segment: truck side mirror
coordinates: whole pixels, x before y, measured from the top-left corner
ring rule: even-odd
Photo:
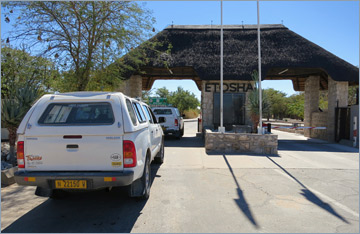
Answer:
[[[166,121],[165,117],[159,117],[158,119],[158,123],[162,123],[166,122]]]

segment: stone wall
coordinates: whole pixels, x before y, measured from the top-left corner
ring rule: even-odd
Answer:
[[[267,154],[276,155],[278,146],[278,136],[271,134],[264,134],[264,135],[245,133],[225,133],[213,132],[206,128],[205,135],[205,145],[206,153],[217,153],[221,152],[226,153],[239,153],[262,154]]]
[[[137,97],[141,97],[142,95],[142,77],[138,75],[134,76],[131,76],[130,79],[126,80],[123,81],[123,82],[117,90],[117,91],[121,92],[126,95],[132,97],[136,98]]]
[[[329,111],[325,110],[322,112],[313,112],[311,116],[311,127],[326,127],[327,129],[327,120],[328,112]],[[310,137],[324,140],[327,140],[327,130],[325,129],[311,129],[311,132]]]
[[[202,121],[202,125],[200,131],[203,129],[209,128],[213,129],[214,127],[214,122],[213,124],[214,118],[213,119],[214,112],[213,108],[214,98],[214,92],[220,92],[220,89],[215,90],[215,88],[212,84],[208,89],[206,93],[206,84],[210,83],[213,84],[216,83],[220,85],[220,82],[217,82],[213,80],[210,81],[202,81],[201,100]],[[236,93],[245,93],[246,98],[245,103],[245,125],[252,125],[252,123],[250,119],[250,108],[248,104],[249,100],[248,99],[249,92],[245,92],[241,89],[240,88],[241,91]],[[234,84],[239,84],[240,86],[244,85],[244,87],[248,87],[249,84],[253,86],[253,82],[249,81],[229,80],[227,80],[222,83],[228,85],[231,83]],[[224,91],[224,93],[228,92],[230,91]],[[224,89],[226,88],[225,86]]]

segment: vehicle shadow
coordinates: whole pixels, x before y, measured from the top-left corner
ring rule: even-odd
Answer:
[[[239,198],[238,199],[234,199],[236,203],[240,209],[246,217],[252,224],[257,230],[259,227],[259,226],[247,202],[243,192],[237,179],[230,164],[229,163],[225,155],[223,155],[223,157],[230,171],[235,182],[237,187],[236,190]]]
[[[344,223],[349,224],[349,222],[343,217],[338,213],[335,210],[332,206],[327,203],[324,202],[317,196],[312,192],[302,183],[295,177],[284,168],[282,167],[277,163],[269,157],[266,157],[284,172],[289,176],[302,187],[301,192],[300,194],[306,198],[309,201],[314,204],[323,209],[331,214],[344,222]]]
[[[130,233],[147,201],[127,197],[127,192],[125,188],[117,188],[108,192],[104,190],[73,193],[60,200],[49,199],[27,213],[7,227],[1,232],[8,233],[76,233],[80,232],[91,233]],[[152,174],[151,176],[152,182],[158,177],[157,172],[160,167],[158,164],[152,164],[151,169]]]
[[[278,150],[293,151],[303,151],[324,152],[359,152],[359,150],[355,148],[347,147],[333,143],[322,141],[314,141],[313,139],[305,140],[284,140],[280,139],[279,141],[278,139]]]
[[[187,137],[189,136],[184,136],[179,140],[174,137],[169,135],[165,137],[165,147],[182,147],[197,148],[204,147],[204,140],[200,137],[193,136]]]

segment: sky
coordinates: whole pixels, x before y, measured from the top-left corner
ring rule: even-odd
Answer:
[[[355,66],[359,66],[359,1],[260,1],[260,24],[282,24],[291,30],[325,49]],[[155,28],[158,33],[171,24],[182,25],[191,25],[214,24],[220,25],[220,1],[149,1],[143,2],[146,8],[151,9],[156,20]],[[223,24],[257,24],[257,14],[256,1],[223,1]],[[200,101],[201,94],[194,82],[190,80],[167,81],[154,81],[153,89],[161,88],[165,86],[171,91],[175,91],[179,85],[196,95]],[[262,81],[262,88],[273,88],[281,91],[289,95],[295,94],[291,81]],[[9,24],[2,24],[2,37],[8,29]]]

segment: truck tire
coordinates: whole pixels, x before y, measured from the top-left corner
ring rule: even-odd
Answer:
[[[180,130],[176,132],[175,135],[176,139],[179,140],[180,140],[182,135],[181,134],[181,130]]]
[[[157,164],[162,164],[164,161],[164,138],[162,138],[162,142],[160,151],[158,153],[154,159],[154,162]]]

